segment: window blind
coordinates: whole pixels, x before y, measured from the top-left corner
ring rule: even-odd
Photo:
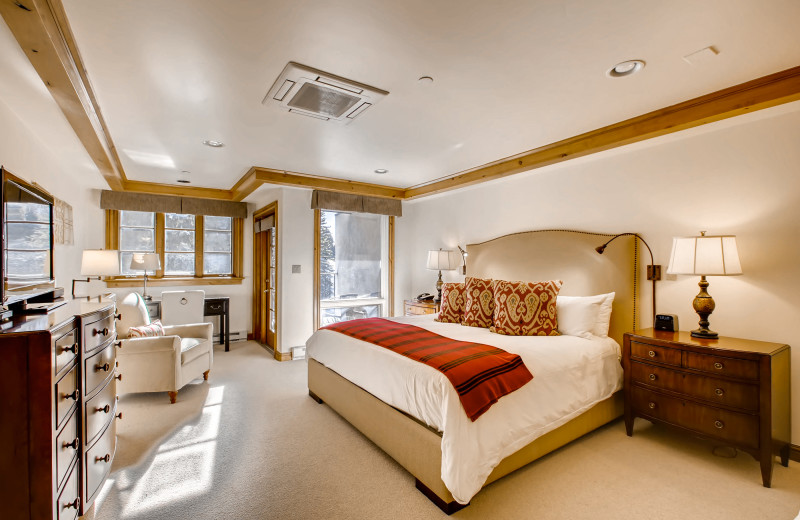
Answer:
[[[402,203],[400,200],[378,197],[372,197],[347,193],[342,193],[318,190],[314,190],[311,201],[311,209],[315,209],[350,212],[368,213],[381,215],[398,216],[402,216]]]

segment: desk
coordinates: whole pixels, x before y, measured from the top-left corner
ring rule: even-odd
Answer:
[[[204,304],[204,316],[220,316],[220,344],[224,343],[226,352],[229,351],[229,297],[225,296],[206,296]],[[145,302],[149,314],[152,319],[161,318],[161,299],[153,299]]]

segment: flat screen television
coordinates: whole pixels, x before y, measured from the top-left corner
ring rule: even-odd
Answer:
[[[2,307],[52,291],[55,286],[53,263],[54,238],[53,227],[53,197],[43,190],[22,180],[0,167],[2,196],[2,205],[0,209],[0,222],[2,226],[2,246],[0,250],[3,280],[2,291]]]

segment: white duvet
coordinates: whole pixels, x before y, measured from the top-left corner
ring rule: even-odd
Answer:
[[[518,390],[503,397],[474,422],[468,418],[451,383],[443,374],[428,366],[372,344],[330,330],[318,330],[307,342],[308,355],[385,402],[415,417],[442,432],[442,480],[458,503],[466,504],[481,488],[494,467],[504,458],[610,396],[622,386],[619,345],[609,337],[588,339],[571,336],[533,337],[517,337],[494,334],[486,329],[434,322],[435,315],[390,318],[395,321],[412,324],[450,338],[492,345],[519,355],[535,378]]]

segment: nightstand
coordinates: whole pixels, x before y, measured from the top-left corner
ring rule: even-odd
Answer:
[[[790,385],[790,346],[781,344],[725,337],[711,340],[692,337],[689,332],[670,332],[645,329],[624,335],[623,354],[625,408],[625,425],[628,436],[632,436],[634,417],[642,417],[654,423],[667,425],[689,434],[717,441],[749,453],[760,462],[763,485],[770,488],[774,456],[779,455],[784,466],[788,466],[791,436]]]
[[[438,313],[439,311],[439,302],[429,301],[405,300],[404,303],[404,316],[420,315]]]

